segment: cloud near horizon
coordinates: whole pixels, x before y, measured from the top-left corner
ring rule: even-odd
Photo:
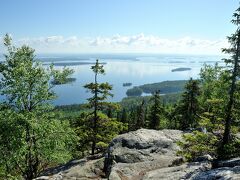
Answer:
[[[36,53],[161,53],[184,54],[221,54],[221,48],[229,46],[226,39],[221,39],[213,40],[203,39],[188,37],[184,37],[176,39],[172,39],[162,38],[158,36],[150,35],[145,35],[142,33],[135,35],[127,36],[117,35],[106,37],[88,37],[82,38],[75,36],[68,37],[60,36],[53,36],[32,38],[28,38],[14,39],[14,44],[18,46],[26,44],[37,50]],[[0,46],[0,52],[4,52],[3,42]],[[4,40],[0,37],[1,42]]]

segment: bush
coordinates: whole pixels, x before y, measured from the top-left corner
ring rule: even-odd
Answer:
[[[216,155],[219,140],[217,137],[210,133],[204,133],[199,131],[195,131],[192,133],[184,134],[183,137],[183,141],[179,142],[178,143],[181,149],[182,150],[178,151],[178,155],[181,155],[186,158],[187,161],[191,161],[200,156],[202,156],[208,154],[212,156],[212,157],[216,157],[217,153]]]

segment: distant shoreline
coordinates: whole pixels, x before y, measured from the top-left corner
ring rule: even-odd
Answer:
[[[96,63],[94,62],[52,62],[53,65],[56,66],[70,66],[85,65],[93,65]],[[43,65],[50,65],[51,63],[50,62],[48,63],[43,63]],[[105,65],[108,63],[104,62],[102,63],[99,64]]]
[[[170,70],[173,72],[186,71],[188,71],[192,69],[190,68],[183,67],[181,68],[177,68]]]

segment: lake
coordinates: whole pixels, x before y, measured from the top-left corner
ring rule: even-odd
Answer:
[[[205,56],[175,55],[141,54],[82,54],[80,55],[38,55],[37,58],[42,61],[45,65],[51,63],[56,63],[56,69],[62,69],[65,65],[75,71],[72,77],[77,79],[73,83],[61,85],[57,85],[53,88],[58,97],[53,103],[57,105],[77,104],[86,102],[86,99],[91,95],[83,87],[86,83],[93,82],[94,78],[94,75],[90,68],[94,62],[98,57],[100,63],[104,63],[104,68],[106,72],[106,75],[99,75],[99,82],[109,82],[113,87],[112,93],[115,95],[107,100],[115,102],[120,101],[122,98],[126,97],[126,90],[134,86],[159,82],[167,80],[186,80],[190,78],[198,78],[200,70],[204,63],[211,64],[218,62],[222,63],[220,56]],[[172,72],[172,70],[178,68],[191,68],[191,70],[185,71],[178,71]],[[123,86],[123,83],[133,83],[130,87]]]
[[[114,94],[114,98],[109,98],[109,100],[114,102],[121,101],[122,98],[126,97],[126,90],[133,86],[142,85],[148,83],[153,83],[168,80],[186,80],[190,78],[198,78],[200,70],[204,63],[210,64],[214,64],[217,62],[221,62],[221,56],[201,56],[179,55],[142,55],[132,54],[128,55],[114,54],[102,54],[98,55],[94,54],[84,55],[72,55],[44,56],[39,56],[40,60],[47,64],[53,62],[57,63],[56,69],[60,69],[67,65],[67,67],[74,69],[74,73],[72,77],[76,78],[76,81],[70,84],[58,85],[54,87],[54,91],[57,93],[58,97],[54,102],[55,105],[72,104],[84,103],[90,95],[83,87],[86,83],[92,82],[94,79],[94,75],[90,68],[93,65],[87,63],[94,63],[97,57],[101,63],[104,63],[104,68],[106,72],[106,75],[99,75],[99,82],[109,82],[113,87],[112,93]],[[178,71],[172,72],[172,70],[178,68],[191,68],[191,70],[185,71]],[[122,83],[132,83],[131,87],[124,87]]]

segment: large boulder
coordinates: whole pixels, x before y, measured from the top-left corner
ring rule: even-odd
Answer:
[[[182,131],[176,130],[163,130],[161,131],[145,129],[139,129],[139,130],[120,135],[113,139],[109,147],[112,155],[116,163],[132,163],[148,161],[152,161],[162,157],[163,156],[175,156],[176,152],[179,148],[176,143],[177,141],[181,140],[182,136]]]
[[[163,130],[161,131],[145,129],[139,129],[139,130],[120,135],[113,139],[109,147],[109,153],[106,159],[111,158],[109,165],[112,168],[108,168],[110,172],[109,179],[120,179],[123,177],[126,179],[138,179],[148,172],[152,170],[175,165],[181,162],[182,158],[177,156],[176,153],[179,149],[176,142],[181,140],[182,136],[182,131],[176,130]]]

